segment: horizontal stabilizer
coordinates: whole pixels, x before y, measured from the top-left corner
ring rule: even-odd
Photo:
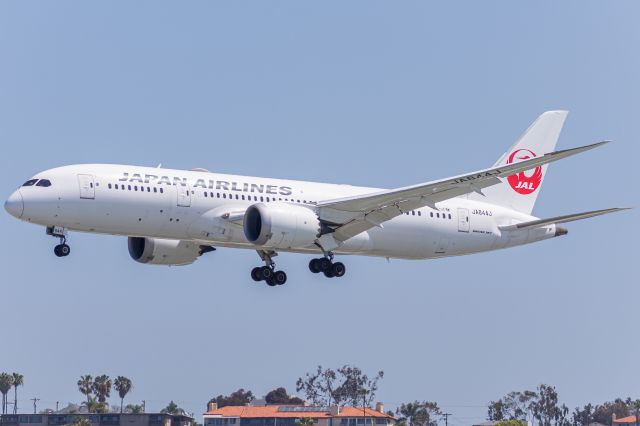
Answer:
[[[542,227],[553,224],[557,224],[569,222],[588,218],[606,214],[624,210],[628,210],[628,208],[612,208],[608,209],[598,210],[593,211],[573,214],[544,219],[537,220],[519,223],[514,225],[499,226],[500,231],[507,231],[524,230]]]

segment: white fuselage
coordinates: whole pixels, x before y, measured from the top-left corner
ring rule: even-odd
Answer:
[[[241,220],[236,220],[251,204],[282,202],[313,208],[317,202],[379,191],[375,188],[220,174],[203,171],[189,171],[121,165],[86,164],[55,168],[37,174],[33,179],[48,179],[51,186],[22,186],[12,195],[14,215],[25,221],[46,226],[59,226],[69,230],[106,234],[184,240],[215,246],[260,249],[245,238]],[[408,212],[352,238],[333,251],[337,254],[354,254],[394,258],[421,259],[460,255],[504,248],[550,238],[556,235],[555,224],[531,230],[501,232],[498,227],[531,220],[535,218],[504,207],[468,199],[464,196],[438,203],[437,210],[427,207]],[[310,253],[322,252],[316,244],[301,247],[290,247],[282,251]],[[23,202],[20,213],[18,203]]]

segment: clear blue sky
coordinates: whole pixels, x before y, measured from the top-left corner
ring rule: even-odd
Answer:
[[[635,2],[300,2],[15,2],[0,2],[0,193],[5,197],[35,172],[70,163],[107,162],[185,168],[202,167],[221,172],[390,187],[411,184],[489,166],[541,111],[560,108],[572,110],[558,146],[565,148],[612,138],[616,143],[552,165],[534,213],[550,216],[606,207],[638,205],[637,166],[640,135],[640,6]],[[390,261],[372,258],[347,258],[348,276],[330,281],[307,272],[308,256],[284,254],[277,261],[289,274],[288,285],[275,289],[251,282],[248,270],[259,263],[255,252],[220,249],[188,267],[169,268],[140,265],[128,258],[125,238],[73,234],[71,256],[60,260],[51,253],[55,242],[41,229],[0,213],[0,260],[4,274],[0,282],[1,330],[0,371],[21,371],[25,376],[21,409],[32,409],[26,398],[40,397],[40,408],[82,399],[74,384],[81,374],[127,375],[135,381],[129,402],[148,401],[148,409],[159,410],[172,398],[189,411],[202,412],[209,397],[244,387],[260,395],[278,385],[293,390],[295,379],[318,364],[335,367],[350,362],[370,371],[385,370],[378,397],[390,407],[412,399],[436,400],[452,415],[451,425],[460,426],[485,418],[487,402],[513,390],[531,389],[544,382],[555,385],[569,407],[624,396],[640,397],[638,382],[639,219],[637,210],[571,224],[569,236],[507,251],[434,261]]]

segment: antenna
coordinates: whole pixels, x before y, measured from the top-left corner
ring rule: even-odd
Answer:
[[[443,413],[442,415],[445,419],[445,426],[448,426],[448,417],[452,415],[451,413]]]

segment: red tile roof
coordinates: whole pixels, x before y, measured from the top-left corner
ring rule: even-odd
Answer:
[[[299,418],[303,417],[318,418],[345,417],[363,417],[363,409],[358,407],[341,407],[340,412],[337,416],[332,416],[330,412],[319,408],[318,411],[279,411],[279,405],[269,405],[267,406],[228,406],[215,410],[204,413],[204,415],[211,416],[248,418]],[[365,408],[366,416],[380,418],[391,418],[393,417],[370,408]]]
[[[617,423],[624,424],[636,423],[636,416],[630,416],[622,418],[621,418],[614,420],[614,423],[619,424]]]

